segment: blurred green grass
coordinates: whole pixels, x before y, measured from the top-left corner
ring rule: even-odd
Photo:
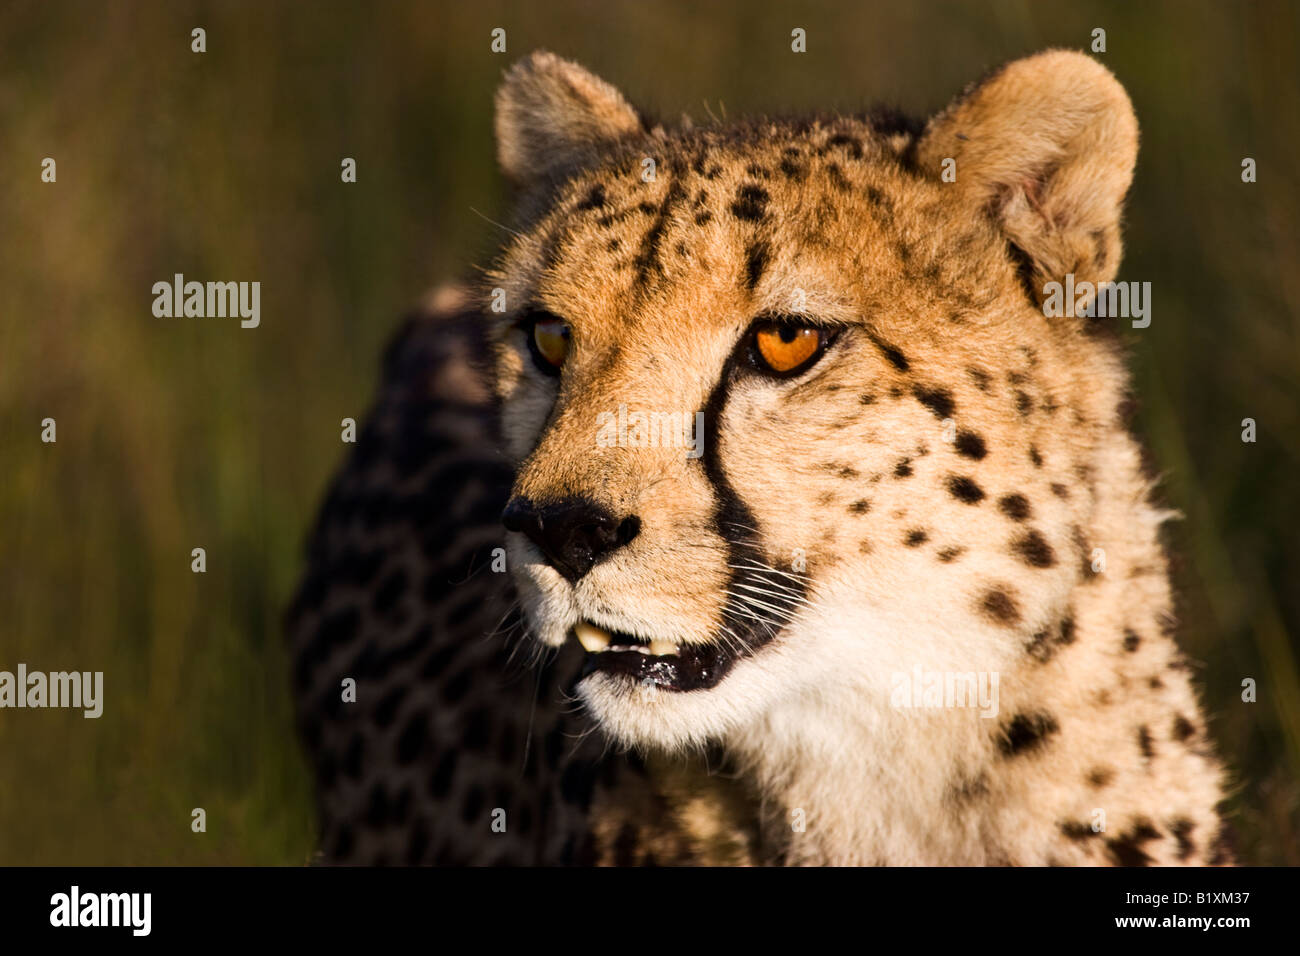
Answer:
[[[928,114],[990,65],[1049,46],[1085,47],[1094,26],[1107,29],[1106,62],[1131,92],[1143,127],[1143,149],[1129,208],[1123,277],[1153,282],[1153,325],[1129,336],[1143,431],[1165,476],[1166,499],[1186,517],[1176,525],[1183,645],[1198,662],[1216,738],[1233,767],[1235,820],[1248,862],[1300,864],[1300,678],[1296,666],[1300,595],[1300,327],[1300,176],[1300,15],[1296,4],[957,2],[904,4],[646,3],[105,4],[9,0],[0,12],[0,556],[0,666],[105,671],[106,714],[95,722],[67,712],[0,713],[0,863],[303,863],[314,835],[310,785],[294,734],[279,617],[299,569],[302,538],[341,450],[338,420],[365,412],[385,338],[424,289],[487,260],[496,236],[475,210],[497,219],[503,200],[493,161],[490,95],[505,64],[542,46],[584,62],[658,116],[858,108],[877,101]],[[199,280],[261,280],[262,326],[153,318],[151,285],[179,271]],[[1259,160],[1259,184],[1239,183],[1241,157]],[[489,54],[489,31],[508,29],[508,55]],[[339,183],[342,157],[358,159],[358,184]],[[808,30],[808,54],[788,52],[792,27]],[[58,419],[58,444],[39,443],[40,421]],[[39,182],[42,157],[58,160],[57,185]],[[1240,443],[1241,418],[1257,419],[1259,442]],[[190,53],[190,29],[206,28],[208,53]],[[207,549],[207,574],[190,573],[191,548]],[[1258,680],[1259,703],[1240,702],[1242,678]],[[208,833],[190,832],[191,808],[206,808]]]

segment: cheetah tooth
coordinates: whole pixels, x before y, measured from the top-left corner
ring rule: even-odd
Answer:
[[[575,625],[574,631],[580,644],[588,653],[599,653],[607,649],[611,640],[611,635],[606,631],[588,622],[583,621]]]
[[[674,642],[663,639],[652,639],[649,650],[651,655],[656,656],[676,656],[679,652],[679,646]]]

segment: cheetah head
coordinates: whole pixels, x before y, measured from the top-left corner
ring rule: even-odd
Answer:
[[[1136,157],[1137,127],[1125,92],[1105,69],[1080,53],[1050,52],[1006,65],[920,128],[888,114],[666,129],[648,124],[614,88],[568,61],[538,52],[510,69],[496,97],[499,162],[518,194],[514,234],[489,275],[485,311],[495,322],[495,374],[506,446],[518,472],[504,517],[510,562],[533,638],[547,647],[578,639],[588,653],[577,691],[608,733],[622,744],[674,748],[761,726],[775,709],[839,693],[861,701],[888,699],[891,675],[914,668],[1010,671],[1029,636],[1057,617],[1081,571],[1077,528],[1086,513],[1090,431],[1108,422],[1123,373],[1108,344],[1092,335],[1086,320],[1046,318],[1040,304],[1045,284],[1072,272],[1076,282],[1111,280],[1119,263],[1119,213]]]

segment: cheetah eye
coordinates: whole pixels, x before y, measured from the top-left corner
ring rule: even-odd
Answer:
[[[524,325],[531,353],[540,370],[547,374],[557,375],[568,353],[570,342],[570,328],[564,320],[550,313],[540,312],[530,317]]]
[[[820,327],[775,320],[758,323],[752,334],[752,352],[757,366],[764,371],[780,377],[791,377],[809,368],[821,357],[829,340],[828,332]]]

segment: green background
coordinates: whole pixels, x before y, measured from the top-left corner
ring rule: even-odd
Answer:
[[[878,100],[926,115],[998,62],[1054,45],[1087,49],[1093,27],[1107,29],[1106,63],[1130,91],[1144,132],[1120,278],[1153,283],[1152,327],[1129,333],[1141,427],[1164,473],[1167,500],[1186,516],[1172,531],[1180,555],[1182,642],[1199,667],[1216,737],[1234,772],[1232,808],[1247,862],[1300,864],[1300,689],[1295,641],[1300,614],[1300,373],[1300,202],[1300,17],[1295,4],[1125,3],[651,3],[103,4],[5,1],[0,22],[0,668],[104,670],[106,713],[97,722],[68,711],[0,711],[0,863],[303,863],[314,839],[310,782],[294,736],[280,616],[296,581],[304,534],[342,450],[339,419],[365,413],[384,340],[428,287],[487,263],[499,234],[483,217],[505,217],[491,138],[491,94],[504,66],[540,46],[584,62],[657,116],[859,109]],[[151,285],[178,272],[199,280],[261,280],[262,327],[241,331],[236,320],[153,318]],[[340,183],[342,157],[357,158],[359,183]],[[1242,157],[1259,161],[1259,183],[1240,182]],[[58,444],[41,444],[40,421],[57,418]],[[507,29],[508,54],[490,53],[489,32]],[[207,549],[207,574],[190,573],[191,548]],[[190,29],[207,29],[207,53],[190,53]],[[790,53],[790,30],[807,30],[808,53]],[[57,184],[39,181],[43,157],[57,159]],[[1241,443],[1242,418],[1258,421],[1258,443]],[[207,833],[190,832],[192,807],[207,810]],[[1244,677],[1258,681],[1258,703],[1240,702]]]

